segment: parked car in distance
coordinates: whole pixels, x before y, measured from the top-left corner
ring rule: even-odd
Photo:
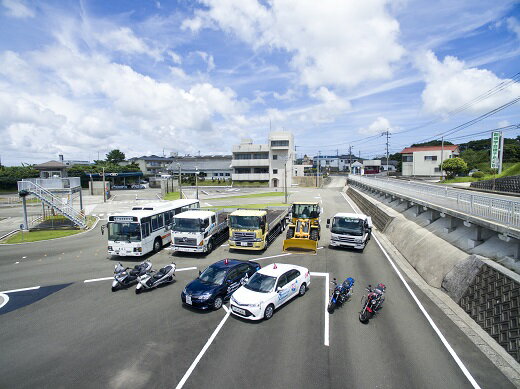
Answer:
[[[222,305],[231,295],[237,289],[259,270],[261,266],[255,262],[233,259],[224,259],[211,265],[201,272],[197,278],[189,283],[181,293],[181,299],[183,303],[192,307],[200,309],[212,309],[216,310],[220,309]]]
[[[295,297],[304,295],[311,282],[309,270],[304,267],[288,264],[278,264],[274,263],[259,270],[249,279],[247,283],[240,287],[231,297],[231,312],[240,317],[252,320],[269,319],[273,316],[275,309],[279,307]]]

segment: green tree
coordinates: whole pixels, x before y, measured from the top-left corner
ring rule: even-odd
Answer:
[[[117,149],[115,149],[111,151],[106,155],[106,161],[109,163],[117,164],[125,160],[125,154],[119,150]]]
[[[441,168],[442,170],[446,171],[448,178],[452,178],[456,176],[455,175],[466,172],[468,170],[468,166],[466,162],[461,158],[457,157],[453,158],[451,158],[444,161],[443,162]]]
[[[17,181],[20,181],[25,178],[34,178],[39,176],[39,171],[35,169],[30,165],[28,166],[20,166],[6,167],[4,166],[0,167],[0,188],[5,189],[11,189],[16,190],[17,186]]]
[[[468,149],[461,152],[460,157],[467,163],[468,169],[472,169],[476,168],[479,163],[485,162],[489,162],[490,159],[488,150],[482,150],[476,151],[472,149]]]

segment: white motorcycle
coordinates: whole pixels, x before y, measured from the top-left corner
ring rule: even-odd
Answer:
[[[138,279],[136,289],[136,294],[139,294],[142,290],[147,289],[152,289],[158,287],[159,285],[173,282],[174,276],[175,276],[176,264],[172,263],[164,267],[157,271],[152,270],[143,275],[139,276]]]
[[[124,267],[121,263],[115,264],[114,273],[114,280],[112,284],[112,290],[113,292],[121,288],[126,288],[138,282],[138,278],[146,273],[152,269],[152,263],[148,261],[145,261],[138,265],[133,268]]]

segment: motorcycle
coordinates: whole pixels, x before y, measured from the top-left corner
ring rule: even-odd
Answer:
[[[331,282],[334,286],[328,306],[328,312],[333,313],[336,307],[346,302],[351,296],[353,292],[353,287],[355,280],[349,276],[342,284],[338,284],[335,277]]]
[[[385,284],[379,283],[374,290],[370,284],[366,289],[367,295],[362,297],[362,307],[361,311],[359,315],[359,320],[363,323],[368,323],[371,318],[380,310],[385,299],[384,295],[386,288]]]
[[[133,267],[135,268],[124,267],[121,263],[116,264],[114,270],[114,280],[112,283],[112,290],[113,292],[121,288],[126,288],[138,282],[138,277],[143,275],[150,271],[152,267],[152,263],[148,261],[145,261],[140,264]]]
[[[152,270],[143,275],[138,277],[138,282],[136,288],[136,294],[139,294],[142,290],[147,289],[152,289],[157,287],[162,284],[169,283],[173,282],[173,277],[175,276],[176,264],[172,263],[164,267],[157,271]]]

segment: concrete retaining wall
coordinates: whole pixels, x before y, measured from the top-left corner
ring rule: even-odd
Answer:
[[[500,265],[484,257],[475,254],[469,255],[420,225],[408,219],[400,213],[359,190],[349,187],[347,193],[364,212],[372,217],[378,227],[428,284],[437,288],[441,288],[471,316],[476,323],[493,337],[507,352],[520,362],[520,276]]]

